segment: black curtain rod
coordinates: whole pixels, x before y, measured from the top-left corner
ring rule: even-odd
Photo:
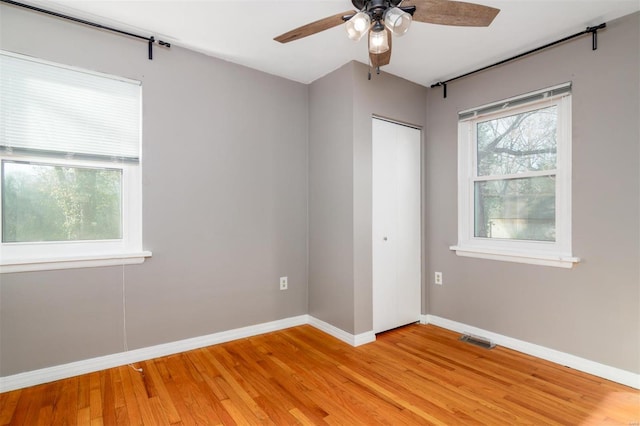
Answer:
[[[443,97],[447,98],[447,84],[451,82],[488,69],[520,58],[550,47],[580,36],[590,33],[592,34],[592,50],[597,50],[597,30],[606,28],[606,23],[601,24],[593,27],[588,27],[583,31],[563,38],[534,49],[528,51],[481,68],[450,79],[432,84],[431,89],[442,85],[443,89]]]
[[[147,37],[110,27],[93,22],[78,18],[30,5],[11,0],[0,0],[2,2],[15,6],[46,14],[97,28],[136,38],[144,40],[148,42],[148,59],[153,60],[153,51],[152,47],[154,42],[156,41],[154,36]],[[158,40],[159,45],[169,48],[171,47],[170,43]]]

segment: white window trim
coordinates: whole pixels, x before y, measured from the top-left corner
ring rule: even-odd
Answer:
[[[0,274],[7,273],[29,272],[50,270],[71,269],[138,264],[143,263],[145,259],[152,256],[151,251],[141,251],[134,253],[116,253],[108,255],[95,255],[83,257],[72,257],[46,258],[35,260],[23,260],[3,261],[0,265]]]
[[[0,160],[22,161],[63,166],[121,169],[123,173],[122,214],[123,235],[122,239],[99,241],[29,242],[9,243],[0,242],[0,274],[8,273],[63,269],[108,266],[141,263],[148,257],[152,256],[152,252],[142,250],[142,214],[141,181],[141,165],[117,162],[92,161],[41,157],[1,153]],[[2,224],[0,220],[0,236],[2,231]]]
[[[565,93],[504,110],[473,116],[459,121],[458,128],[458,244],[450,247],[457,255],[485,259],[569,268],[581,260],[572,256],[571,248],[571,93]],[[553,105],[557,104],[560,118],[558,124],[557,168],[553,173],[556,177],[556,242],[504,240],[474,237],[474,204],[475,136],[475,125],[478,121],[505,116],[532,109]],[[519,175],[517,177],[528,177],[539,174],[549,174],[535,172]]]

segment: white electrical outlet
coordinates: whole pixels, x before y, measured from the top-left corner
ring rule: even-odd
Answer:
[[[434,280],[436,285],[443,285],[443,276],[442,272],[435,272],[434,276]]]
[[[280,290],[287,290],[288,288],[288,277],[280,277]]]

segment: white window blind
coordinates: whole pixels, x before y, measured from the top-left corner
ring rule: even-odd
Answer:
[[[93,72],[84,71],[6,52],[0,52],[0,149],[16,153],[24,152],[33,155],[61,156],[90,159],[106,159],[138,162],[140,154],[141,118],[141,83]]]
[[[471,109],[459,112],[458,117],[460,121],[477,118],[482,116],[518,106],[527,104],[546,99],[550,99],[564,94],[571,93],[572,83],[568,82],[556,86],[521,95],[504,100],[485,105]]]

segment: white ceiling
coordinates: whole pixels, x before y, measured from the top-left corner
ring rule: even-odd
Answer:
[[[144,0],[140,1],[118,0],[27,0],[26,3],[125,29],[132,29],[146,36],[154,35],[158,39],[269,73],[304,83],[310,83],[352,60],[368,63],[366,39],[354,44],[341,26],[286,44],[273,41],[273,37],[297,27],[334,14],[353,9],[349,0]],[[394,39],[391,63],[382,69],[388,72],[426,86],[495,62],[596,25],[640,10],[640,0],[477,0],[478,3],[501,9],[491,26],[484,28],[452,27],[414,22],[405,36]],[[606,48],[606,29],[599,32],[600,48]],[[589,50],[592,42],[588,35],[582,41]]]

